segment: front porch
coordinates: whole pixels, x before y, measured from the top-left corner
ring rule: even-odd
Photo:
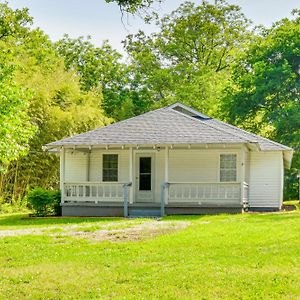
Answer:
[[[248,204],[248,188],[246,166],[247,148],[243,145],[179,145],[127,146],[88,147],[62,148],[60,153],[61,157],[61,174],[62,210],[64,215],[86,215],[125,216],[179,214],[194,214],[216,212],[241,212]]]
[[[133,198],[129,198],[133,188],[131,183],[114,183],[92,182],[71,182],[65,183],[62,196],[62,205],[65,215],[77,215],[79,210],[82,215],[95,215],[95,213],[105,216],[160,216],[174,214],[204,214],[226,212],[240,212],[247,207],[248,201],[248,184],[244,182],[242,183],[236,183],[228,182],[224,183],[212,182],[184,182],[186,183],[173,182],[163,183],[161,186],[160,202],[138,202]]]

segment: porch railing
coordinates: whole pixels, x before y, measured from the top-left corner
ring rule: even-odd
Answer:
[[[229,182],[184,182],[186,183],[178,182],[170,182],[168,189],[169,190],[168,197],[168,203],[190,203],[202,205],[209,204],[222,205],[224,206],[230,204],[241,204],[241,183]]]
[[[117,183],[111,182],[71,182],[69,183],[64,183],[64,188],[62,198],[62,202],[74,201],[79,202],[93,202],[97,203],[101,201],[118,202],[124,202],[124,183],[116,182]]]

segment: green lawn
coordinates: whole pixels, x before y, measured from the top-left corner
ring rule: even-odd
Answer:
[[[285,213],[202,216],[167,217],[160,221],[145,219],[126,220],[119,218],[65,218],[41,219],[27,218],[23,215],[0,215],[0,233],[5,231],[10,236],[15,229],[23,235],[0,237],[0,299],[7,299],[153,299],[300,299],[300,210]],[[23,230],[41,230],[24,235]],[[106,234],[99,238],[101,232]]]

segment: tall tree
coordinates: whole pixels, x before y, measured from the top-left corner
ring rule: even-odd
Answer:
[[[6,33],[0,39],[0,92],[1,136],[0,155],[1,163],[7,165],[7,172],[0,175],[0,196],[5,199],[22,198],[30,186],[56,187],[58,180],[58,158],[54,155],[45,154],[42,150],[42,146],[47,143],[61,138],[104,125],[110,122],[101,109],[102,99],[102,91],[81,91],[79,77],[72,71],[65,71],[64,62],[47,36],[40,29],[30,29],[31,19],[28,15],[27,10],[13,10],[5,4],[0,4],[0,24],[6,24]]]
[[[0,173],[7,171],[8,166],[11,162],[28,153],[30,139],[34,136],[36,126],[31,122],[28,114],[30,93],[20,86],[15,83],[13,79],[11,67],[6,67],[0,64]]]
[[[56,43],[56,47],[58,51],[63,58],[65,62],[66,69],[74,71],[78,74],[81,85],[82,91],[102,91],[103,95],[103,108],[107,114],[117,120],[126,118],[144,111],[142,99],[132,86],[132,82],[130,76],[130,67],[123,62],[121,54],[112,48],[106,40],[101,47],[97,47],[92,44],[89,37],[85,39],[82,37],[75,39],[70,38],[67,34],[64,38]]]
[[[221,0],[214,4],[204,1],[198,6],[190,2],[185,3],[172,13],[157,22],[160,27],[159,32],[147,36],[141,30],[138,34],[128,36],[124,44],[130,56],[134,81],[138,82],[138,87],[147,93],[150,102],[160,105],[169,103],[177,100],[184,102],[210,114],[216,114],[219,100],[223,89],[230,75],[230,67],[235,57],[243,48],[250,35],[248,29],[249,22],[244,16],[238,6],[230,5],[226,2]]]
[[[28,9],[18,9],[14,11],[8,7],[7,2],[0,5],[0,172],[7,172],[8,164],[17,159],[22,155],[26,155],[28,151],[30,138],[34,135],[35,125],[31,122],[28,114],[29,106],[29,100],[31,96],[30,91],[15,82],[14,77],[17,67],[11,62],[14,55],[11,49],[12,44],[12,39],[22,39],[28,33],[32,20],[28,13]]]
[[[293,163],[293,167],[287,178],[287,186],[288,190],[286,195],[289,199],[297,196],[296,180],[296,173],[300,166],[300,159],[299,155],[300,145],[300,45],[300,17],[299,12],[295,12],[296,14],[294,20],[284,19],[276,23],[268,30],[263,30],[260,36],[255,39],[248,51],[243,54],[238,61],[235,66],[231,85],[227,88],[227,92],[223,104],[223,110],[225,113],[225,117],[236,124],[283,143],[292,146],[296,151]]]

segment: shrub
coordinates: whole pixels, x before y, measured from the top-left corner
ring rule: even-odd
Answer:
[[[35,212],[37,216],[59,215],[61,214],[60,203],[60,191],[51,191],[41,188],[35,188],[28,193],[27,198],[28,202],[31,206],[32,208]]]

